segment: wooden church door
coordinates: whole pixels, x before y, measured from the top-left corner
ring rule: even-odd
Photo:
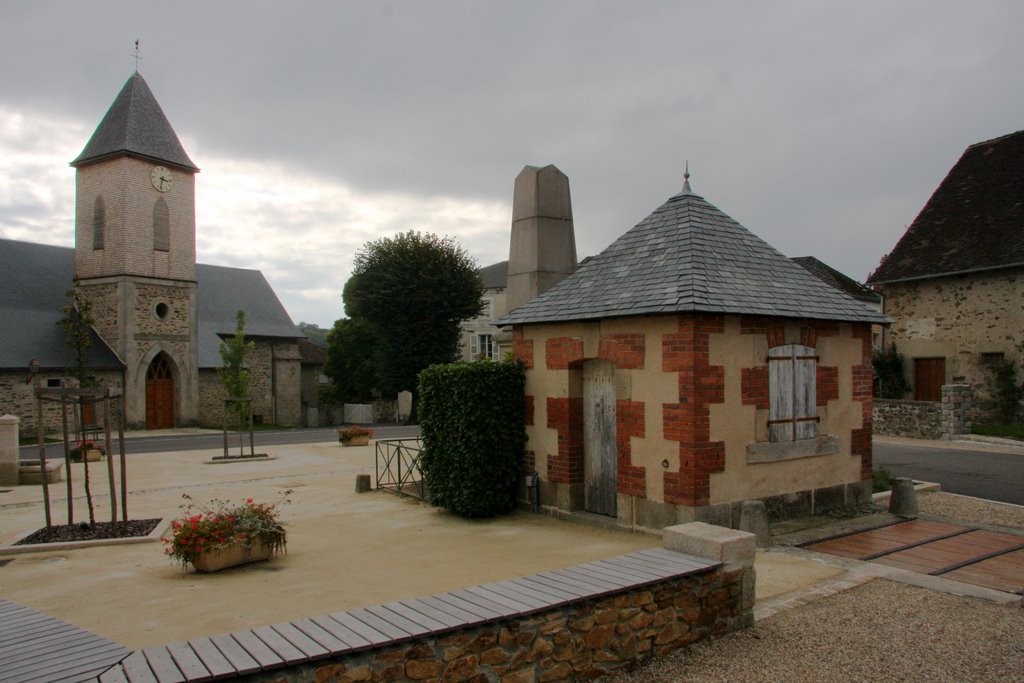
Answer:
[[[617,514],[616,490],[617,486],[616,441],[615,363],[607,361],[589,361],[584,364],[583,376],[584,466],[585,498],[585,509],[590,512],[613,516]]]
[[[153,429],[172,428],[174,424],[174,385],[170,362],[166,354],[160,353],[154,359],[147,370],[146,383],[146,429]]]

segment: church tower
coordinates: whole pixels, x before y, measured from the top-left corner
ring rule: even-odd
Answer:
[[[152,429],[196,424],[199,404],[197,298],[195,244],[195,174],[200,171],[189,158],[144,79],[136,72],[129,78],[80,155],[70,165],[76,169],[76,225],[75,272],[92,305],[96,330],[125,364],[125,412],[128,426]]]

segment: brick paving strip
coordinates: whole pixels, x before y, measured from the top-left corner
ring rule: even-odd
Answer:
[[[866,561],[872,561],[933,576],[947,576],[952,579],[1011,593],[1024,594],[1024,537],[1016,535],[925,520],[911,520],[800,545],[806,549]]]

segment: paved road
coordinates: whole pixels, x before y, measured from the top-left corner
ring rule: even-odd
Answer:
[[[874,446],[874,466],[886,468],[896,475],[940,483],[944,491],[1024,505],[1024,454],[1007,454],[929,446],[886,444],[876,442]],[[128,453],[154,453],[178,450],[214,449],[223,447],[222,434],[214,432],[200,435],[147,435],[127,438]],[[323,442],[337,439],[334,428],[320,429],[298,429],[256,432],[256,446]],[[419,431],[418,426],[379,426],[374,428],[376,439],[415,437]],[[47,449],[47,457],[63,457],[61,444],[50,444]],[[21,459],[36,459],[36,447],[22,447]]]
[[[152,435],[148,434],[136,436],[129,435],[126,439],[127,453],[153,453],[182,450],[216,449],[223,447],[223,434],[218,432],[198,434],[174,434],[162,435],[157,432]],[[324,442],[338,439],[335,428],[307,428],[256,432],[254,438],[257,450],[262,446]],[[375,439],[412,438],[419,434],[419,426],[374,426]],[[20,448],[20,459],[36,459],[38,450],[34,445]],[[61,444],[48,444],[47,449],[47,458],[63,457],[63,449]],[[238,444],[235,438],[231,444]],[[115,437],[115,453],[117,448]]]
[[[1024,454],[1009,454],[929,446],[886,444],[875,442],[874,447],[874,466],[886,468],[895,475],[910,477],[914,479],[939,483],[944,491],[998,501],[1024,505]]]

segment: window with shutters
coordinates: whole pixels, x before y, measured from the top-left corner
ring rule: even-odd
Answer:
[[[494,358],[495,346],[493,342],[493,336],[489,334],[474,334],[471,338],[471,342],[470,355],[471,359],[476,360],[483,358]]]
[[[153,247],[155,251],[169,251],[170,243],[169,209],[163,197],[157,199],[153,211]]]
[[[105,205],[102,196],[97,196],[94,203],[93,216],[93,250],[103,250],[105,237]]]
[[[818,431],[818,420],[816,402],[816,369],[818,358],[815,348],[794,344],[775,347],[769,350],[769,440],[774,443],[816,438]]]

